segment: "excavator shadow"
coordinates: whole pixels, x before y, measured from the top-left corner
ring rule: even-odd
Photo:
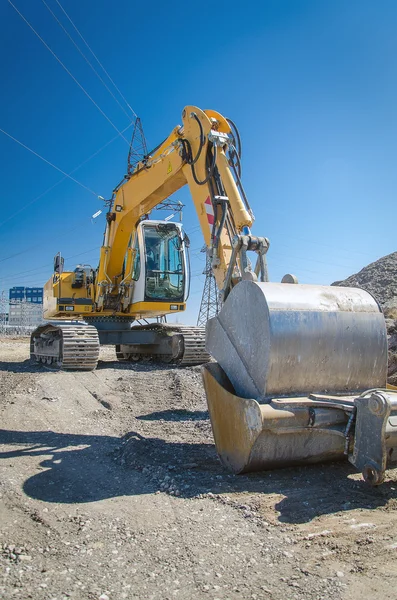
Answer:
[[[28,373],[36,373],[43,372],[46,370],[44,366],[29,359],[25,359],[27,360],[15,362],[5,361],[0,361],[0,372],[4,372],[21,373],[27,372]]]
[[[293,523],[307,522],[323,514],[331,514],[358,508],[373,509],[386,506],[397,498],[397,470],[386,473],[393,479],[376,488],[372,488],[363,481],[352,476],[355,472],[348,462],[330,463],[287,468],[270,471],[236,475],[230,473],[221,464],[212,443],[193,443],[170,442],[156,437],[144,437],[139,434],[132,432],[125,436],[118,455],[118,461],[126,467],[141,470],[154,482],[161,483],[165,481],[169,491],[185,498],[192,498],[207,494],[216,495],[222,501],[252,506],[265,520],[275,518],[280,522]]]
[[[390,472],[394,479],[377,488],[370,488],[364,482],[349,478],[352,471],[347,463],[340,463],[283,469],[268,472],[233,475],[227,472],[220,463],[212,443],[169,442],[159,438],[148,438],[132,431],[121,440],[117,437],[96,435],[78,435],[44,431],[20,431],[0,430],[0,458],[12,465],[14,460],[20,472],[27,474],[22,488],[29,497],[46,502],[59,503],[78,503],[93,502],[120,496],[133,496],[164,491],[185,498],[196,498],[204,495],[237,505],[249,505],[257,515],[267,520],[275,519],[280,522],[293,523],[308,522],[320,515],[360,508],[371,509],[393,505],[397,496],[396,472]]]
[[[179,371],[182,369],[190,369],[195,368],[200,369],[200,365],[181,365],[164,362],[158,362],[150,360],[146,361],[120,361],[116,359],[99,359],[96,369],[98,370],[110,368],[123,371],[149,372],[158,371]]]
[[[205,419],[207,420],[209,419],[209,415],[208,411],[193,410],[181,409],[168,409],[170,410],[158,411],[149,413],[149,414],[137,416],[136,418],[139,420],[148,421],[200,421]]]
[[[103,435],[78,435],[45,431],[20,431],[0,430],[0,458],[11,464],[14,459],[20,471],[35,474],[28,476],[23,485],[24,492],[30,497],[47,502],[62,503],[78,503],[91,502],[119,496],[151,493],[157,490],[140,474],[131,472],[127,478],[114,461],[113,454],[120,446],[120,438]],[[33,460],[19,460],[30,456]]]

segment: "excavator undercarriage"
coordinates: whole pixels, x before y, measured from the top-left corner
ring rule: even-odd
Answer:
[[[116,356],[119,361],[126,361],[137,362],[141,360],[159,362],[184,366],[201,365],[211,359],[205,348],[205,327],[184,326],[169,324],[155,324],[131,327],[128,321],[121,330],[122,323],[118,323],[118,328],[109,329],[109,322],[95,320],[96,326],[83,321],[55,321],[46,324],[36,329],[31,336],[31,360],[67,370],[94,370],[98,362],[100,345],[114,345],[116,349]]]

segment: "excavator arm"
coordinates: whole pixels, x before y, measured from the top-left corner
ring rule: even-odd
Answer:
[[[249,233],[254,218],[242,187],[240,175],[239,150],[232,124],[220,114],[214,111],[203,111],[193,106],[187,106],[182,113],[183,125],[176,127],[166,140],[150,155],[138,164],[134,172],[115,189],[112,201],[112,207],[108,214],[104,243],[101,249],[97,281],[96,304],[100,310],[107,296],[122,293],[124,311],[128,311],[132,294],[133,282],[132,275],[133,253],[132,244],[136,230],[141,220],[161,202],[184,186],[188,184],[205,242],[211,255],[213,272],[224,300],[233,286],[243,278],[266,280],[265,254],[268,248],[268,241],[264,238],[255,238]],[[247,250],[254,250],[258,256],[256,273],[246,255]]]

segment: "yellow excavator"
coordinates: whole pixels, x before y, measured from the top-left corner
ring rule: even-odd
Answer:
[[[109,205],[106,228],[97,270],[81,264],[73,272],[64,272],[61,255],[55,257],[53,276],[44,287],[44,317],[50,321],[36,329],[31,336],[31,358],[66,369],[96,369],[100,344],[115,344],[118,360],[140,360],[142,356],[183,365],[204,363],[203,377],[216,447],[223,464],[237,473],[347,457],[371,485],[382,483],[386,467],[397,463],[397,391],[386,387],[387,359],[387,338],[384,317],[374,297],[360,289],[298,284],[294,276],[287,274],[280,283],[269,283],[266,262],[269,240],[251,234],[254,218],[241,181],[241,142],[235,123],[214,111],[188,106],[182,112],[183,125],[175,128],[166,140],[140,162],[115,189]],[[188,240],[180,223],[149,220],[148,215],[158,204],[187,184],[190,190],[220,294],[221,309],[218,316],[208,322],[206,329],[160,323],[138,326],[136,321],[185,311],[189,285]],[[210,354],[216,361],[208,362]]]

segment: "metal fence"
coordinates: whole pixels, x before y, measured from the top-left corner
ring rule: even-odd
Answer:
[[[25,301],[13,301],[9,303],[3,291],[0,297],[0,337],[11,336],[29,336],[34,329],[43,322],[42,313],[42,306]]]

